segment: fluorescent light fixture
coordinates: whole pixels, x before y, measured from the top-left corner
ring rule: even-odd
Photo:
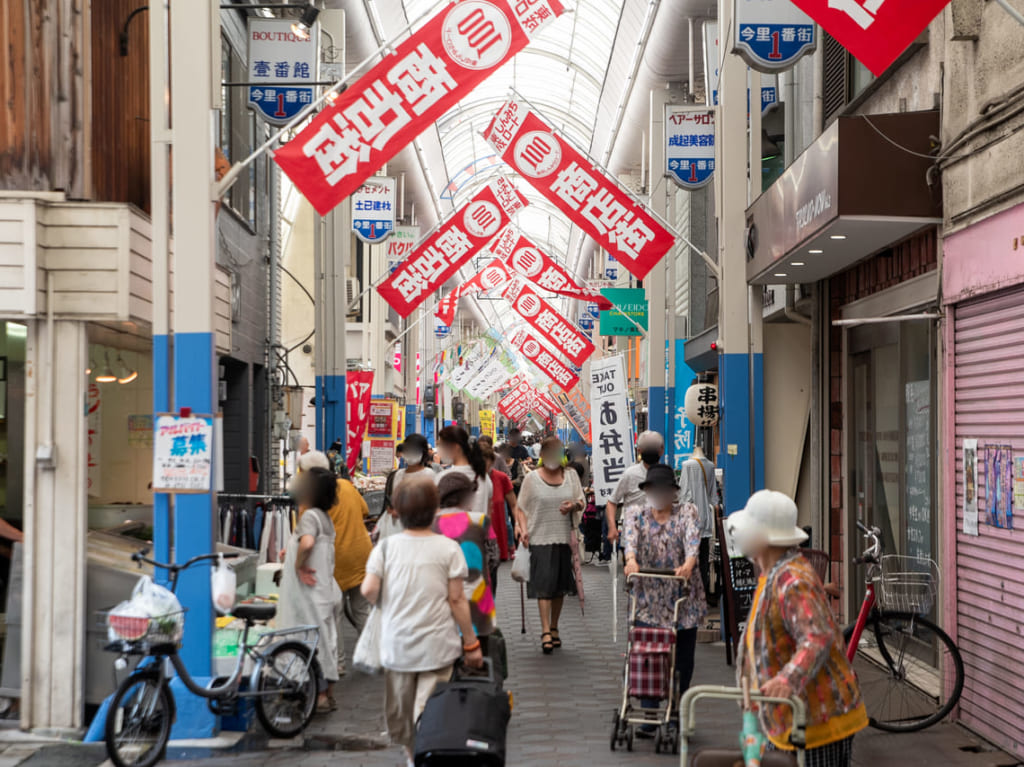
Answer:
[[[310,37],[310,31],[313,25],[316,21],[320,11],[311,2],[303,11],[299,20],[293,23],[291,27],[292,31],[295,35],[303,40],[308,40]]]
[[[801,267],[805,265],[805,262],[799,261],[795,261],[790,263],[790,265],[794,267]]]
[[[830,235],[830,239],[833,240],[843,240],[847,239],[846,235]]]
[[[772,276],[782,278],[789,276],[785,273],[776,273]]]
[[[823,254],[824,251],[821,249],[811,249],[807,252],[814,255]]]

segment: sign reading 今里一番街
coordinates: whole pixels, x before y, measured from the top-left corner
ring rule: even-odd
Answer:
[[[370,179],[354,192],[351,198],[352,208],[352,228],[357,237],[364,242],[372,244],[381,242],[390,236],[395,229],[396,219],[396,182],[394,178],[386,177],[375,177]]]
[[[153,449],[154,459],[152,489],[157,492],[185,493],[192,492],[196,493],[209,492],[211,487],[214,441],[213,437],[214,431],[213,418],[208,416],[196,416],[182,417],[164,414],[157,416],[154,430]]]
[[[703,50],[705,69],[705,85],[707,97],[707,106],[717,106],[719,89],[719,62],[721,58],[717,22],[713,21],[707,21],[702,24],[703,42]],[[760,97],[761,111],[764,112],[778,100],[778,93],[775,85],[762,85]],[[748,89],[747,98],[748,114],[750,109],[750,94]]]
[[[714,110],[698,107],[667,105],[665,113],[666,173],[683,189],[699,189],[711,181],[715,167],[715,125]]]
[[[314,100],[314,83],[317,78],[317,26],[304,38],[294,33],[291,19],[263,19],[250,17],[248,21],[248,80],[253,84],[248,87],[248,101],[269,123],[286,124]]]
[[[814,51],[816,46],[814,21],[790,0],[734,0],[734,23],[735,30],[734,51],[750,66],[757,71],[770,74],[789,69],[803,56]]]
[[[644,288],[606,288],[601,291],[604,296],[612,302],[614,308],[600,313],[599,334],[606,336],[642,336],[641,327],[645,332],[648,328],[648,305]]]

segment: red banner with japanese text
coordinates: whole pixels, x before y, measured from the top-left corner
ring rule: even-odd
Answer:
[[[509,286],[503,294],[515,310],[520,315],[561,353],[575,365],[580,366],[594,351],[594,344],[576,328],[574,324],[565,319],[549,302],[544,299],[526,282],[516,278]]]
[[[533,388],[527,381],[520,379],[510,391],[502,397],[498,404],[499,410],[508,418],[512,420],[520,420],[528,411],[527,404],[529,400],[529,394]]]
[[[600,310],[609,310],[613,308],[612,303],[602,295],[588,291],[577,283],[565,268],[552,258],[538,248],[527,238],[516,231],[513,226],[505,228],[496,240],[491,249],[497,257],[504,260],[510,271],[523,276],[539,287],[556,294],[584,301],[597,303]]]
[[[537,33],[564,11],[559,0],[463,0],[446,6],[326,107],[293,139],[273,154],[276,162],[321,215],[325,215],[383,165],[525,47]]]
[[[370,412],[371,392],[374,373],[370,371],[349,371],[346,375],[346,426],[347,430],[346,449],[346,462],[350,473],[355,471],[356,465],[359,457],[363,439],[368,427]]]
[[[378,293],[404,318],[419,306],[427,297],[438,289],[493,238],[509,221],[512,216],[528,204],[526,200],[507,179],[499,177],[482,189],[439,227],[377,288]]]
[[[546,349],[534,336],[525,331],[518,331],[511,340],[512,345],[523,353],[526,358],[532,362],[554,382],[567,391],[577,384],[579,380],[578,375]]]
[[[467,281],[453,290],[439,301],[435,315],[446,326],[452,326],[459,301],[461,297],[503,286],[508,282],[511,276],[508,270],[500,259],[494,259],[479,272]]]
[[[638,279],[643,279],[674,245],[675,237],[634,197],[625,191],[614,179],[598,168],[581,152],[555,133],[555,129],[524,104],[511,100],[501,107],[483,135],[501,157],[578,226],[619,261]]]
[[[909,3],[896,0],[793,0],[794,4],[821,25],[827,32],[877,76],[881,75],[914,41],[940,12],[949,4],[950,0],[915,0]]]

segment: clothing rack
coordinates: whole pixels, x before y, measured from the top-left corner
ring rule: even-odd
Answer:
[[[221,543],[259,552],[259,564],[278,562],[280,553],[297,523],[297,510],[292,496],[231,493],[218,493],[218,537]]]

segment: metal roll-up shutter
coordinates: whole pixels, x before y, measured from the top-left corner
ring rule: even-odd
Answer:
[[[980,300],[959,304],[955,310],[954,339],[957,546],[956,550],[957,640],[965,665],[965,686],[961,702],[961,719],[968,726],[1019,757],[1024,757],[1024,736],[1019,725],[1024,718],[1024,518],[1014,519],[1014,531],[985,524],[987,504],[986,475],[986,445],[1011,445],[1015,454],[1024,457],[1024,289],[1014,289]],[[977,439],[979,537],[962,534],[964,499],[963,439]]]

